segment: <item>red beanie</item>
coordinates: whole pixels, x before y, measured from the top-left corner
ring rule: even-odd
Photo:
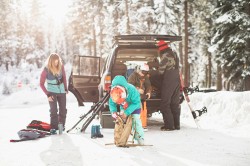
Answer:
[[[168,48],[169,48],[168,44],[163,40],[160,40],[158,43],[159,51],[162,51],[167,49]]]

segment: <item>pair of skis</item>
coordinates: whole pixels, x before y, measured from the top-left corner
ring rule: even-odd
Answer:
[[[201,116],[202,114],[207,112],[207,108],[205,107],[204,107],[200,110],[194,110],[192,106],[191,105],[190,99],[189,96],[190,95],[195,92],[199,92],[199,89],[197,85],[195,88],[188,88],[184,86],[184,83],[182,74],[180,71],[180,75],[181,87],[183,87],[183,95],[186,102],[191,113],[197,128],[200,128],[200,126],[197,120],[197,117]]]
[[[103,109],[103,105],[107,102],[110,96],[110,95],[108,92],[102,99],[92,106],[90,110],[87,113],[80,117],[80,119],[73,127],[68,130],[67,129],[67,133],[68,133],[77,127],[79,123],[83,121],[86,117],[87,119],[86,120],[83,124],[80,131],[83,132],[85,131],[88,126],[96,116],[96,114],[97,116],[102,109]],[[91,115],[87,118],[87,117],[90,113]]]

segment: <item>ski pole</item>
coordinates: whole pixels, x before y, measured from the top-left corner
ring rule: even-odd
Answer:
[[[97,106],[100,102],[99,100],[95,105],[93,105],[89,111],[85,114],[81,116],[79,121],[71,128],[68,130],[67,129],[67,133],[68,133],[74,129],[79,123],[93,111]]]
[[[96,104],[95,108],[91,116],[86,120],[82,126],[81,131],[82,132],[84,132],[88,126],[95,117],[101,110],[104,104],[108,101],[110,95],[108,92],[102,99],[100,102],[101,103]]]

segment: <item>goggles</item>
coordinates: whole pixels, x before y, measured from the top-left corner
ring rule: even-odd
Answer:
[[[146,75],[150,73],[147,71],[142,71],[142,74]]]

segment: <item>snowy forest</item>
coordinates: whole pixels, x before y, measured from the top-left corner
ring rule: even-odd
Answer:
[[[2,79],[4,74],[14,70],[25,72],[30,72],[42,68],[44,62],[50,53],[55,52],[59,53],[62,57],[65,63],[71,64],[73,60],[73,56],[77,54],[81,55],[96,56],[104,58],[109,54],[112,46],[113,36],[124,34],[162,34],[182,36],[183,41],[175,44],[172,48],[178,53],[182,68],[185,72],[185,82],[190,86],[194,86],[198,85],[204,88],[212,88],[218,90],[230,90],[237,91],[250,90],[250,4],[249,0],[137,0],[100,0],[96,1],[88,0],[1,0],[0,11],[1,24],[0,33],[0,69],[1,75],[0,84],[5,84],[6,79]],[[18,76],[14,76],[11,81],[15,80]]]

